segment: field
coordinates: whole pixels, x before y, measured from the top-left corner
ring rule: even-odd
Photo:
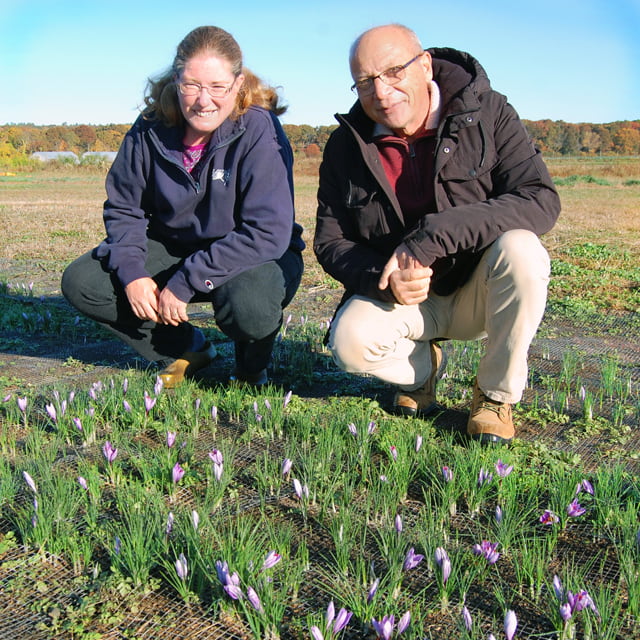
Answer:
[[[463,439],[470,391],[482,344],[445,344],[450,364],[438,388],[442,410],[431,420],[401,419],[385,412],[392,390],[376,380],[343,374],[332,363],[321,341],[342,290],[305,251],[305,276],[273,358],[272,385],[259,393],[226,385],[233,351],[205,306],[193,307],[191,315],[216,345],[221,355],[201,376],[173,392],[158,388],[153,370],[85,319],[77,318],[60,296],[59,281],[64,265],[102,240],[103,170],[57,167],[0,177],[0,619],[0,638],[150,639],[167,638],[350,638],[401,637],[435,639],[504,637],[503,624],[517,620],[516,638],[640,638],[640,435],[640,265],[640,158],[549,159],[548,163],[564,204],[560,222],[543,240],[553,259],[548,311],[530,352],[530,384],[515,412],[518,440],[504,449],[483,449]],[[300,159],[296,175],[296,211],[310,246],[314,224],[317,160]],[[392,615],[397,626],[407,611],[412,619],[405,631],[386,632],[371,623]],[[352,614],[343,613],[327,624],[329,603]]]

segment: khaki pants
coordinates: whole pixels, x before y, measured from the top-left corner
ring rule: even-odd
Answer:
[[[488,248],[468,282],[449,296],[430,295],[428,299],[416,306],[387,303],[359,296],[351,297],[338,312],[331,326],[329,347],[338,366],[349,372],[369,374],[410,391],[422,386],[431,373],[430,340],[437,338],[468,340],[487,338],[486,350],[477,370],[478,385],[487,396],[496,401],[513,404],[520,400],[527,380],[527,353],[544,313],[550,270],[549,256],[535,234],[524,230],[513,230],[505,233]]]

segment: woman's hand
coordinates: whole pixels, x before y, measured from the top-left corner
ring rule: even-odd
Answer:
[[[143,277],[130,282],[125,288],[125,292],[132,310],[135,315],[141,320],[146,321],[160,322],[160,318],[158,314],[158,304],[159,288],[153,279],[149,277]]]
[[[187,314],[187,303],[177,298],[168,288],[164,288],[160,293],[158,299],[158,314],[161,322],[169,325],[176,326],[183,322],[187,322],[189,318]]]

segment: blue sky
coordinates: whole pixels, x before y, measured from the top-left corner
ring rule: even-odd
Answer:
[[[280,88],[290,110],[282,118],[285,123],[318,125],[334,123],[333,113],[348,110],[353,101],[347,58],[350,44],[363,29],[389,22],[402,22],[416,31],[425,46],[451,46],[471,52],[486,69],[494,88],[506,94],[523,118],[599,123],[640,118],[640,0],[539,0],[535,2],[496,0],[359,0],[289,1],[183,2],[160,0],[0,0],[0,59],[3,69],[0,96],[0,124],[30,122],[35,124],[130,123],[136,118],[147,79],[170,65],[178,43],[193,27],[213,23],[231,32],[242,46],[247,67]]]

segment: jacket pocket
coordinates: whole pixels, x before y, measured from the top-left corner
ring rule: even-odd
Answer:
[[[439,181],[451,206],[458,206],[485,200],[491,197],[493,192],[493,182],[492,171],[497,163],[496,158],[491,158],[491,164],[487,163],[482,166],[470,164],[463,166],[450,163],[443,168],[439,177]]]

